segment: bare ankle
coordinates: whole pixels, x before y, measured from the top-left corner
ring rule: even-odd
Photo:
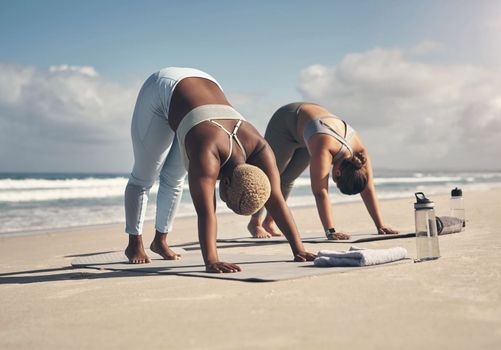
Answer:
[[[251,219],[248,224],[247,226],[250,230],[250,228],[261,227],[262,225],[262,220],[256,219]]]
[[[167,260],[176,260],[180,259],[181,255],[178,254],[173,251],[169,246],[166,239],[167,233],[160,233],[157,231],[158,234],[152,242],[150,246],[150,250],[157,254],[158,254]]]
[[[262,224],[263,225],[265,225],[270,226],[275,224],[275,223],[274,219],[270,216],[266,216]]]
[[[137,235],[129,234],[129,245],[133,245],[135,246],[142,245],[143,243],[142,239],[142,235]]]
[[[162,242],[166,241],[168,233],[169,232],[161,232],[157,230],[156,229],[154,240],[157,241]]]

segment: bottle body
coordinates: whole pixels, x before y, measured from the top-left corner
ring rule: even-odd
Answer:
[[[425,208],[421,209],[415,209],[415,216],[416,240],[417,257],[416,260],[418,262],[437,259],[440,257],[440,252],[438,238],[438,233],[435,215],[433,208]]]
[[[462,220],[463,221],[463,225],[462,226],[464,230],[465,224],[465,213],[463,197],[461,196],[452,196],[450,200],[450,216],[458,218]]]

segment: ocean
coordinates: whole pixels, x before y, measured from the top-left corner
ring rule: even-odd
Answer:
[[[59,230],[72,227],[116,223],[124,223],[123,194],[127,181],[128,174],[70,174],[0,173],[0,236],[28,234],[55,229]],[[404,171],[375,171],[375,183],[379,199],[404,198],[414,198],[414,192],[423,191],[428,196],[447,193],[456,186],[462,188],[465,198],[469,190],[487,189],[501,186],[501,172],[424,173]],[[311,206],[315,204],[310,188],[310,182],[307,173],[296,180],[295,186],[288,203],[290,207]],[[187,184],[185,184],[185,190],[177,216],[196,216],[192,203]],[[340,193],[335,186],[331,186],[332,203],[342,203],[360,200],[360,196],[347,196]],[[154,219],[157,184],[151,189],[146,220]],[[229,212],[223,203],[218,201],[218,213]]]

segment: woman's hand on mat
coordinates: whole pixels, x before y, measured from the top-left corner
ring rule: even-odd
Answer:
[[[383,234],[381,235],[388,234],[399,234],[399,232],[398,230],[394,230],[388,227],[383,227],[385,226],[378,228],[378,234]]]
[[[242,270],[241,269],[238,265],[230,263],[222,262],[215,262],[217,263],[207,264],[206,267],[206,271],[212,273],[230,273],[239,272]]]
[[[294,259],[294,261],[299,262],[313,261],[317,256],[314,254],[305,251],[303,252],[302,252],[295,254]]]
[[[336,232],[328,235],[327,238],[330,240],[348,240],[352,237],[350,235],[342,232]]]

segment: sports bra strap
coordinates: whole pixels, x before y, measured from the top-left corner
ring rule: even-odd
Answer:
[[[337,154],[336,154],[332,160],[332,164],[333,163],[342,157],[344,153],[343,147],[347,147],[345,148],[350,152],[352,157],[353,157],[353,149],[348,142],[346,142],[345,138],[340,135],[331,127],[327,123],[323,123],[321,119],[317,120],[325,127],[331,131],[332,131],[332,136],[341,143],[341,148]],[[345,121],[343,119],[343,122],[345,126],[345,130],[348,130],[348,126],[347,126]]]
[[[247,158],[246,152],[242,144],[238,138],[237,136],[237,132],[242,123],[242,119],[238,120],[231,133],[223,126],[214,120],[210,119],[208,120],[211,122],[223,130],[223,131],[229,135],[230,148],[228,156],[225,161],[221,164],[220,168],[221,168],[228,162],[231,157],[233,150],[233,139],[235,140],[242,151],[245,158]]]

